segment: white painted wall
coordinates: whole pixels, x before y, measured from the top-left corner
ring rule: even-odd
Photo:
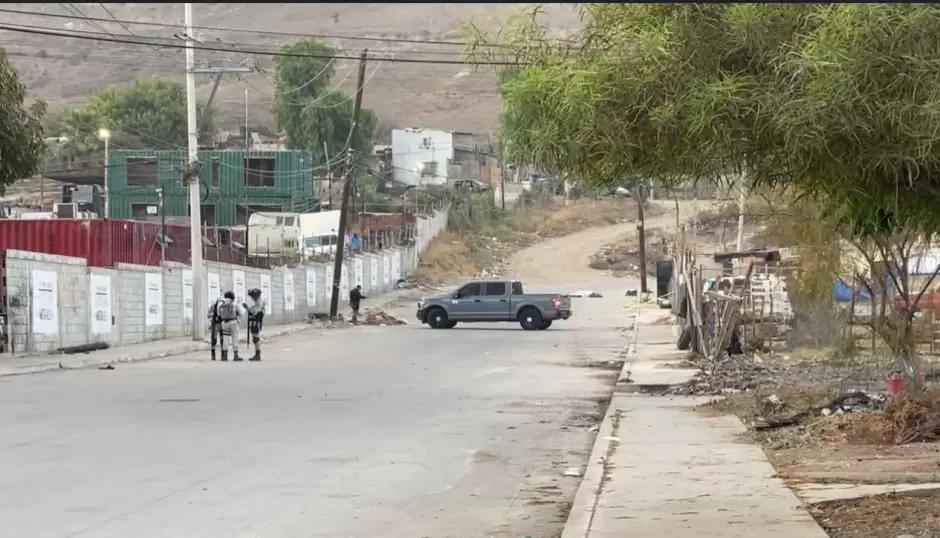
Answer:
[[[393,129],[392,134],[392,162],[395,180],[406,185],[433,184],[443,184],[447,183],[448,166],[453,159],[453,133],[432,129],[410,129]],[[423,163],[436,162],[436,175],[422,175],[420,171]]]

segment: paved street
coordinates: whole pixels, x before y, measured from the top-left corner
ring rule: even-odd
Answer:
[[[36,538],[219,537],[483,537],[552,536],[559,533],[579,479],[562,476],[569,467],[584,467],[594,437],[588,429],[599,421],[617,372],[584,366],[591,360],[608,360],[625,343],[617,326],[624,324],[624,282],[606,291],[606,299],[574,299],[576,318],[545,331],[523,332],[516,324],[462,326],[450,331],[435,331],[417,325],[326,330],[288,335],[267,346],[263,363],[214,363],[193,354],[118,367],[114,370],[65,371],[0,379],[0,420],[4,426],[0,450],[0,513],[5,535]]]

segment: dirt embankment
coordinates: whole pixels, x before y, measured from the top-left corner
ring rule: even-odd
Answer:
[[[534,208],[524,211],[516,210],[504,215],[496,215],[477,230],[470,231],[448,230],[439,235],[431,244],[422,259],[414,277],[418,282],[432,284],[448,282],[456,278],[481,276],[513,272],[513,254],[551,239],[572,238],[572,234],[587,233],[588,237],[565,242],[564,247],[576,247],[576,251],[566,250],[551,261],[551,270],[567,268],[570,260],[581,257],[580,249],[594,249],[601,241],[595,234],[609,234],[616,229],[618,234],[634,226],[637,213],[633,201],[618,199],[585,199],[572,201],[568,205]],[[538,263],[525,263],[526,271]],[[527,275],[526,281],[532,280],[532,275]]]
[[[592,257],[600,246],[621,240],[636,239],[637,206],[632,200],[612,199],[573,200],[567,206],[543,208],[525,213],[514,213],[482,233],[472,234],[447,231],[434,241],[422,260],[417,276],[421,282],[447,282],[455,278],[504,274],[522,278],[529,284],[592,283],[614,282],[615,276],[592,270],[589,266]],[[677,220],[674,202],[652,204],[647,210],[646,227],[671,237]],[[679,222],[684,222],[693,214],[711,205],[712,201],[679,201]]]

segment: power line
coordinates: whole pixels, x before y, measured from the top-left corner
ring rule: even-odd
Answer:
[[[115,22],[117,23],[129,34],[136,37],[140,37],[133,31],[122,21],[118,19],[104,3],[98,3],[97,5],[101,7],[111,18]],[[154,48],[154,50],[159,56],[164,57],[163,51],[158,48]],[[83,16],[86,20],[90,20],[87,16]],[[115,35],[110,32],[105,31],[110,34]],[[173,58],[178,62],[180,60]]]
[[[0,30],[4,30],[17,33],[84,40],[90,41],[173,49],[183,49],[187,48],[185,43],[154,43],[131,39],[123,39],[85,33],[66,33],[50,29],[29,28],[24,25],[15,26],[5,25],[0,25]],[[504,66],[519,66],[518,62],[498,61],[438,60],[412,58],[370,57],[370,61],[440,65],[481,65]],[[339,55],[292,53],[287,52],[240,49],[242,53],[262,56],[325,59],[356,60],[354,56]],[[211,47],[200,44],[192,46],[194,50],[217,52],[233,52],[230,48]]]
[[[466,43],[458,41],[410,39],[406,38],[389,38],[354,36],[335,34],[310,34],[274,31],[206,26],[193,26],[193,30],[217,31],[235,33],[246,33],[272,36],[346,40],[353,41],[378,42],[451,46],[466,46]],[[130,25],[177,29],[182,25],[177,25],[147,21],[135,21],[114,19],[114,21],[98,18],[89,18],[90,21],[117,22]],[[72,19],[72,17],[64,15],[31,11],[25,11],[6,9],[0,9],[0,13],[4,13],[44,17]],[[506,48],[511,46],[503,44],[486,44],[482,46],[497,48]]]

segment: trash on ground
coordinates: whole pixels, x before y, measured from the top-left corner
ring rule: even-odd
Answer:
[[[564,472],[564,476],[569,477],[580,477],[583,475],[582,474],[579,468],[578,468],[573,467],[568,469]]]
[[[580,290],[582,291],[577,291],[573,293],[569,294],[569,297],[578,298],[588,297],[589,298],[601,298],[604,296],[600,293],[595,291],[589,290]]]

